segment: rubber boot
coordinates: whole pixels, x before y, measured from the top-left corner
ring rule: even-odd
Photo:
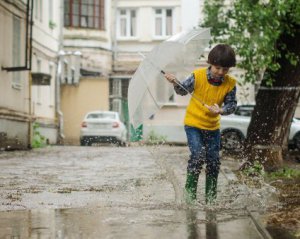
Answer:
[[[197,187],[198,183],[199,173],[194,173],[188,172],[187,175],[185,187],[185,199],[187,204],[190,204],[196,201],[197,195]]]
[[[217,193],[217,176],[206,175],[205,192],[206,205],[207,204],[212,204],[216,201]]]

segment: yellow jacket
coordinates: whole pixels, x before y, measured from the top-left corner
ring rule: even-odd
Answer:
[[[224,97],[235,87],[236,81],[234,78],[228,75],[225,75],[224,80],[221,85],[217,86],[212,85],[208,81],[206,72],[208,68],[201,68],[194,71],[195,81],[194,86],[194,90],[193,95],[204,103],[208,105],[218,104],[220,108],[224,101]],[[186,111],[184,122],[185,125],[207,130],[215,130],[220,128],[220,115],[211,112],[196,99],[192,97]]]

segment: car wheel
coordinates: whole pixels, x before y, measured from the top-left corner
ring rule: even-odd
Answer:
[[[80,139],[80,145],[82,146],[86,146],[87,144],[86,140],[84,139]]]
[[[120,145],[122,147],[128,147],[128,143],[124,141],[122,141]]]
[[[244,138],[242,134],[238,131],[234,130],[229,130],[222,132],[221,139],[221,148],[229,151],[234,151],[241,150],[243,147]]]
[[[295,147],[299,150],[300,150],[300,132],[298,132],[294,137],[294,139],[293,139]]]

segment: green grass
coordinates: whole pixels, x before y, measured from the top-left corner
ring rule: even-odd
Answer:
[[[269,173],[266,174],[267,178],[273,179],[280,178],[292,179],[296,178],[300,178],[300,169],[298,169],[287,167],[285,167],[277,171]]]

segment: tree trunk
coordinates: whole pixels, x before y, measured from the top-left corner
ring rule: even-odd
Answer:
[[[282,153],[287,150],[289,130],[296,107],[299,100],[300,88],[300,65],[298,60],[297,65],[292,65],[285,57],[288,51],[293,52],[296,56],[300,56],[300,32],[299,27],[295,26],[296,31],[293,37],[285,35],[282,35],[277,44],[286,44],[287,49],[281,51],[281,57],[275,60],[282,66],[277,72],[266,71],[265,75],[269,75],[274,81],[272,87],[268,87],[266,78],[263,79],[256,98],[256,104],[248,130],[245,147],[245,151],[249,161],[260,161],[265,167],[265,171],[271,171],[280,167],[283,159]]]

